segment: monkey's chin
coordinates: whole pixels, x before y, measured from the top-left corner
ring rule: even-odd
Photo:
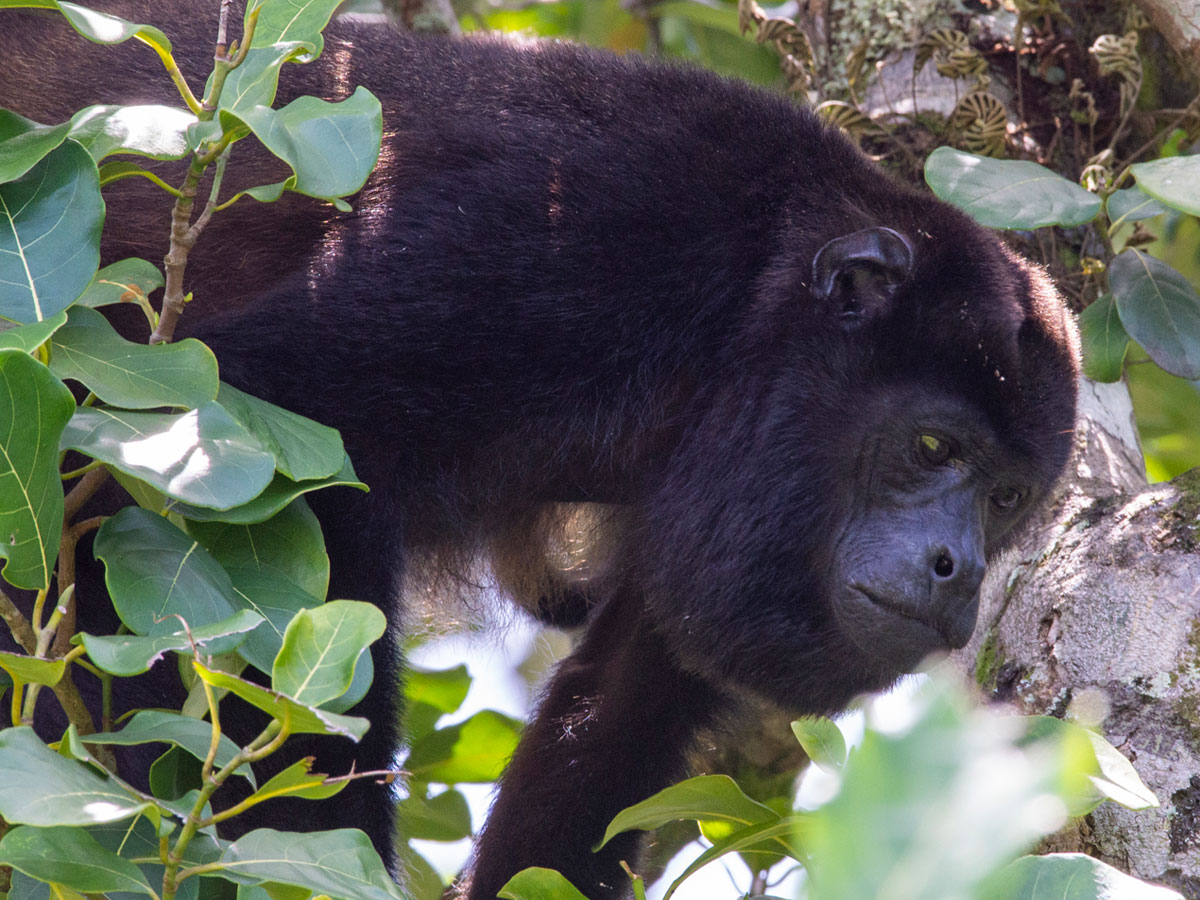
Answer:
[[[957,645],[930,621],[910,614],[895,604],[891,604],[856,586],[847,586],[835,600],[833,606],[840,629],[866,656],[895,670],[897,675],[915,670],[924,658],[933,653],[944,653]]]

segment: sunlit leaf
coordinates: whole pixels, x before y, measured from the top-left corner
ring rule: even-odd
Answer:
[[[793,732],[811,761],[821,768],[831,772],[838,772],[845,763],[847,752],[845,740],[836,723],[825,717],[810,716],[793,721],[791,725]]]
[[[1098,860],[1083,854],[1064,853],[1022,857],[989,878],[978,895],[979,900],[1111,900],[1183,900],[1182,895],[1167,888],[1145,883]]]
[[[129,793],[115,782],[100,775],[87,765],[65,758],[49,749],[28,726],[0,730],[0,815],[9,823],[41,826],[84,825],[125,819],[154,808],[151,804]]]
[[[312,706],[318,706],[343,694],[350,687],[356,663],[365,647],[383,635],[387,625],[386,617],[378,608],[369,603],[345,600],[332,600],[320,606],[300,611],[287,626],[282,647],[272,670],[272,688],[300,702]]]
[[[275,459],[214,400],[186,413],[170,414],[81,407],[68,424],[61,442],[62,449],[75,449],[145,481],[168,496],[202,508],[227,509],[253,500],[271,483]]]
[[[120,302],[130,302],[149,294],[164,284],[164,279],[158,268],[148,261],[137,258],[128,258],[104,267],[97,272],[91,283],[78,300],[76,304],[93,308]]]
[[[492,710],[483,710],[461,723],[433,732],[415,744],[404,765],[414,779],[450,784],[491,782],[497,779],[514,752],[522,727],[521,721]]]
[[[498,892],[498,897],[508,900],[588,900],[585,896],[557,871],[551,869],[532,867],[523,870],[508,881]]]
[[[779,821],[779,813],[747,796],[732,779],[722,774],[693,777],[663,790],[646,800],[625,809],[614,818],[606,830],[601,846],[622,832],[636,829],[651,830],[669,822],[681,819],[725,821],[744,826]]]
[[[28,684],[39,684],[52,686],[60,681],[64,672],[66,663],[62,658],[52,660],[28,656],[4,651],[0,651],[0,668],[16,680]]]
[[[1031,229],[1052,225],[1071,226],[1085,224],[1095,218],[1101,207],[1101,198],[1042,166],[1028,161],[994,159],[940,146],[928,157],[925,167],[925,179],[939,198],[962,209],[983,225],[1007,229]]]

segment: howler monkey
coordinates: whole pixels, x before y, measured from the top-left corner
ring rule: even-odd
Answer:
[[[508,769],[475,854],[468,898],[491,898],[511,875],[530,864],[558,868],[593,899],[625,894],[620,859],[635,859],[637,838],[627,835],[592,853],[611,816],[680,776],[694,735],[742,695],[762,696],[800,714],[838,711],[858,692],[884,688],[931,651],[964,645],[973,628],[983,568],[1053,485],[1072,447],[1076,366],[1074,324],[1044,276],[961,213],[894,180],[793,100],[691,68],[553,43],[409,38],[380,26],[334,21],[321,59],[287,73],[281,90],[337,97],[361,82],[383,101],[384,147],[378,168],[347,214],[298,196],[267,208],[244,202],[215,217],[188,267],[198,302],[227,312],[184,316],[217,353],[224,380],[340,429],[357,471],[373,490],[311,495],[326,532],[336,596],[373,600],[390,612],[393,638],[376,656],[376,687],[361,709],[375,724],[362,744],[319,748],[321,771],[387,768],[395,748],[390,716],[403,571],[417,557],[469,560],[524,543],[536,558],[548,511],[576,503],[604,504],[605,565],[560,607],[552,595],[535,596],[547,618],[587,619],[576,649],[557,669]],[[0,104],[42,122],[58,122],[87,102],[166,102],[153,53],[139,47],[93,48],[49,16],[0,12]],[[163,21],[194,84],[208,69],[218,2],[99,2],[135,21]],[[386,789],[366,783],[296,818],[315,828],[361,826],[386,853],[392,815]],[[163,254],[162,213],[123,181],[108,196],[124,228],[105,245],[108,256]]]

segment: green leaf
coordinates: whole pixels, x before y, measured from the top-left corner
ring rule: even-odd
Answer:
[[[1175,156],[1134,165],[1130,168],[1142,191],[1169,207],[1194,215],[1200,215],[1200,156]]]
[[[287,3],[263,3],[251,45],[255,48],[286,41],[304,41],[314,45],[313,54],[304,61],[315,59],[322,47],[322,32],[333,13],[339,7],[339,0],[293,0]],[[248,6],[246,19],[251,11]]]
[[[62,380],[72,379],[84,385],[105,403],[133,409],[164,407],[194,408],[216,399],[218,386],[217,361],[207,346],[194,339],[167,344],[134,343],[121,337],[100,312],[78,305],[70,311],[67,325],[57,331],[52,339],[51,371]]]
[[[1046,168],[1029,161],[998,160],[940,146],[928,157],[925,167],[925,179],[939,198],[962,209],[983,225],[1007,229],[1031,229],[1052,225],[1074,226],[1091,222],[1101,210],[1101,198]]]
[[[63,757],[51,750],[27,726],[0,730],[0,814],[8,823],[42,826],[87,825],[125,819],[153,809],[152,804],[133,795],[117,783],[98,774],[88,766]]]
[[[293,170],[295,177],[287,189],[317,198],[331,199],[356,193],[362,186],[377,162],[382,132],[382,115],[379,100],[363,87],[358,87],[350,97],[334,104],[311,96],[300,97],[277,111],[264,104],[241,109],[235,112],[221,110],[222,123],[228,131],[239,123],[250,129],[267,148]]]
[[[137,258],[127,258],[100,269],[88,287],[78,299],[76,305],[86,306],[94,308],[120,302],[132,302],[146,296],[164,284],[163,276],[155,265],[145,260]]]
[[[52,334],[67,322],[67,314],[65,310],[38,322],[15,326],[0,320],[0,349],[15,349],[30,354],[43,344]]]
[[[0,183],[12,181],[20,177],[65,140],[70,127],[68,122],[53,126],[42,125],[8,110],[0,109]]]
[[[224,851],[219,862],[225,875],[240,883],[254,883],[261,880],[297,885],[344,900],[403,900],[403,896],[388,874],[366,835],[362,831],[347,829],[302,834],[258,829],[237,840]]]
[[[364,648],[381,637],[387,626],[386,617],[378,608],[369,603],[345,600],[332,600],[320,606],[300,611],[287,626],[282,647],[272,670],[272,688],[306,705],[317,706],[342,695],[349,687],[353,678],[355,665]]]
[[[463,794],[455,789],[448,789],[430,798],[411,793],[397,807],[398,825],[396,831],[407,839],[420,839],[442,841],[455,841],[472,836],[472,826],[470,810]]]
[[[350,717],[303,705],[287,697],[226,673],[210,669],[201,663],[193,661],[193,666],[200,677],[214,687],[230,691],[252,705],[284,723],[292,734],[310,733],[338,735],[359,741],[370,725],[369,720],[358,717]]]
[[[652,830],[668,822],[683,819],[724,821],[743,826],[777,822],[782,817],[770,808],[749,798],[732,779],[724,775],[708,775],[690,778],[663,790],[649,798],[622,811],[610,823],[598,848],[603,846],[616,835],[629,830]]]
[[[177,632],[181,626],[180,618],[192,629],[228,620],[241,607],[226,573],[199,544],[164,518],[137,507],[127,507],[103,523],[94,540],[94,553],[106,566],[106,584],[115,608],[123,623],[137,634],[166,635]]]
[[[522,727],[521,721],[492,710],[483,710],[461,723],[433,732],[414,745],[404,766],[414,779],[449,784],[493,782],[498,778],[515,750]]]
[[[835,722],[828,718],[816,716],[807,716],[792,722],[790,727],[811,761],[823,770],[833,773],[838,772],[845,764],[847,752],[844,736]]]
[[[174,160],[183,158],[189,152],[186,137],[188,127],[196,121],[196,116],[184,109],[159,105],[134,105],[130,106],[98,105],[84,108],[71,117],[69,137],[82,145],[96,163],[113,154],[135,154],[158,160]]]
[[[153,895],[149,883],[136,865],[105,848],[83,829],[63,826],[47,828],[20,826],[6,833],[0,841],[0,864],[8,865],[39,881],[63,884],[77,891],[86,893],[125,892]]]
[[[169,504],[170,510],[188,519],[201,522],[218,521],[239,524],[252,524],[264,521],[277,513],[297,498],[308,492],[332,486],[348,486],[366,491],[368,487],[357,480],[348,457],[344,457],[344,465],[337,475],[327,478],[296,482],[281,474],[277,475],[261,493],[249,501],[236,508],[217,510],[176,502]]]
[[[38,684],[52,686],[60,681],[65,670],[66,662],[62,659],[49,660],[10,652],[0,651],[0,668],[11,676],[14,680],[27,684]]]
[[[76,31],[93,42],[111,45],[121,43],[131,38],[136,38],[152,47],[162,56],[170,56],[171,43],[162,32],[150,26],[135,24],[121,18],[71,3],[57,0],[0,0],[0,9],[11,8],[27,8],[56,9],[61,12]]]
[[[431,670],[411,665],[406,673],[404,688],[405,695],[403,732],[408,742],[413,745],[433,730],[436,723],[443,715],[457,711],[466,697],[472,680],[466,666],[461,664],[453,668],[442,670]]]
[[[256,33],[254,45],[240,66],[228,75],[218,102],[218,109],[236,113],[261,105],[269,108],[274,104],[281,68],[285,63],[298,60],[313,51],[314,44],[299,42],[280,42],[269,45],[259,45]],[[198,122],[192,126],[187,139],[190,146],[194,148],[204,141],[212,141],[220,136],[220,125],[231,131],[243,126],[237,118],[224,117],[217,123]],[[205,92],[211,89],[211,74]]]
[[[18,178],[0,185],[0,316],[22,323],[41,321],[68,307],[89,284],[98,267],[100,230],[104,220],[104,203],[99,192],[99,176],[94,162],[79,144],[66,140]]]
[[[794,845],[794,834],[807,818],[801,815],[782,817],[779,821],[759,823],[741,828],[729,836],[715,843],[693,860],[663,895],[663,900],[668,900],[682,884],[688,878],[701,868],[719,858],[731,853],[770,851],[776,859],[781,856],[799,861],[804,861]]]
[[[402,842],[396,849],[399,871],[404,873],[405,888],[413,900],[441,900],[447,886],[428,860],[414,849],[406,842]]]
[[[1121,322],[1131,337],[1141,345],[1155,362],[1166,371],[1189,380],[1200,379],[1200,297],[1185,277],[1168,265],[1136,249],[1129,249],[1118,255],[1109,266],[1109,286],[1114,297]]]
[[[68,424],[61,443],[61,449],[75,449],[142,480],[172,498],[201,507],[225,509],[244,504],[258,496],[271,483],[275,459],[214,400],[181,414],[131,412],[113,409],[80,408]]]
[[[166,743],[178,747],[201,761],[207,758],[212,739],[212,725],[207,722],[177,713],[157,710],[142,710],[135,713],[119,732],[102,732],[85,736],[87,743],[124,746],[132,746],[150,743]],[[231,762],[239,751],[238,746],[228,737],[220,735],[215,760],[216,766],[220,768]],[[236,772],[254,785],[256,780],[248,764]]]
[[[221,383],[217,399],[230,415],[258,439],[263,447],[274,455],[278,471],[294,482],[338,476],[347,458],[341,437],[336,430]]]
[[[328,590],[329,576],[329,563],[319,522],[303,498],[298,498],[277,514],[263,522],[247,525],[214,522],[210,523],[189,521],[186,527],[232,575],[236,587],[239,580],[234,573],[243,570],[283,579],[300,591],[317,598],[324,598]]]
[[[1107,198],[1106,211],[1112,227],[1147,219],[1166,212],[1167,208],[1136,187],[1116,191]]]
[[[273,777],[244,802],[251,804],[255,804],[280,797],[291,797],[307,799],[326,799],[337,794],[347,786],[348,781],[328,781],[328,776],[322,773],[312,773],[311,769],[313,761],[312,757],[307,757],[289,766]]]
[[[1088,783],[1085,789],[1090,795],[1082,798],[1071,798],[1071,815],[1083,815],[1090,812],[1101,800],[1110,799],[1129,809],[1139,810],[1159,807],[1159,802],[1154,794],[1145,784],[1127,758],[1101,736],[1086,728],[1049,716],[1026,717],[1029,738],[1035,740],[1051,738],[1059,742],[1074,741],[1086,748],[1090,748],[1092,758],[1081,761],[1074,766],[1084,777]]]
[[[1117,306],[1111,293],[1104,293],[1080,313],[1079,323],[1083,353],[1083,371],[1087,377],[1099,382],[1114,382],[1120,379],[1130,338],[1119,318]]]
[[[243,605],[259,614],[264,619],[238,648],[239,655],[266,675],[271,673],[275,660],[283,645],[283,636],[290,622],[300,611],[320,606],[321,600],[299,589],[289,581],[278,576],[247,568],[235,568],[229,572],[234,590]]]
[[[1013,862],[988,879],[978,896],[980,900],[1117,900],[1182,900],[1182,895],[1167,888],[1145,883],[1098,860],[1082,854],[1065,853],[1023,857]]]
[[[508,881],[499,891],[498,897],[508,900],[588,900],[585,896],[557,871],[544,868],[533,867],[524,869]]]
[[[0,350],[0,525],[0,556],[8,560],[3,570],[4,579],[16,587],[36,590],[49,588],[61,534],[63,515],[63,493],[58,471],[57,441],[76,406],[70,391],[43,366],[22,350]]]

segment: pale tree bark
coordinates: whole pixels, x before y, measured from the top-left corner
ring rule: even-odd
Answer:
[[[1200,73],[1200,0],[1135,0],[1136,4],[1145,14],[1152,24],[1164,37],[1173,48],[1185,58],[1193,72]]]

